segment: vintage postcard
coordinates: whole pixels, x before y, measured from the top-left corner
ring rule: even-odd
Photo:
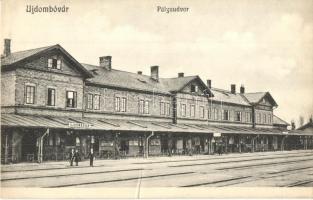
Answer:
[[[313,198],[313,0],[235,0],[170,0],[160,1],[128,0],[1,0],[1,198],[8,198],[241,198]]]

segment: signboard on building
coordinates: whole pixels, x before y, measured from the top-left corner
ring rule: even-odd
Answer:
[[[92,124],[82,123],[70,122],[68,125],[69,127],[74,128],[91,128],[92,126]]]
[[[213,136],[216,137],[221,137],[221,133],[213,133]]]

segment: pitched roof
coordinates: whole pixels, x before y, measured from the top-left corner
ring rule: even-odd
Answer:
[[[1,58],[1,66],[14,64],[15,63],[29,57],[34,55],[38,53],[48,49],[56,45],[51,45],[53,46],[49,46],[38,48],[22,51],[14,52],[7,56]]]
[[[253,93],[246,93],[242,94],[250,103],[255,104],[259,103],[265,96],[269,97],[272,102],[274,106],[278,106],[273,97],[271,96],[269,92],[257,92]]]
[[[92,77],[92,74],[87,70],[73,57],[61,46],[59,44],[55,44],[57,45],[54,45],[38,48],[27,50],[23,51],[13,52],[9,55],[4,57],[1,57],[1,68],[4,67],[8,67],[12,66],[12,65],[24,60],[25,59],[29,59],[29,58],[46,52],[51,50],[56,49],[60,50],[63,54],[67,56],[67,57],[82,73],[88,77]]]
[[[166,78],[161,78],[160,80],[165,87],[166,87],[168,91],[178,91],[184,88],[187,84],[196,79],[200,77],[197,76],[187,76],[185,77]]]
[[[223,104],[223,102],[236,104],[249,106],[250,105],[244,97],[240,94],[239,93],[233,94],[229,91],[215,88],[211,88],[212,93],[213,91],[214,97],[211,99],[214,101],[222,101]]]
[[[311,121],[309,121],[309,122],[298,128],[297,130],[301,130],[311,127],[313,127],[313,122]]]
[[[288,126],[291,125],[287,122],[278,117],[279,116],[273,115],[273,124],[276,125],[274,124],[279,125],[283,125]]]
[[[104,68],[98,66],[87,64],[82,64],[85,68],[93,72],[94,77],[87,80],[87,82],[97,84],[115,87],[125,88],[138,90],[145,91],[149,91],[153,92],[160,93],[170,94],[167,89],[163,84],[162,81],[156,81],[150,78],[150,76],[137,74],[135,73],[127,72],[114,69],[108,70]]]

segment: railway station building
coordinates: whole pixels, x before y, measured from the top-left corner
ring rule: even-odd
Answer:
[[[87,158],[91,147],[100,159],[143,156],[169,156],[176,155],[213,154],[219,150],[225,152],[247,152],[301,149],[313,149],[313,133],[309,131],[289,131],[286,126],[290,125],[272,113],[278,104],[269,92],[246,93],[244,85],[237,88],[235,84],[230,84],[230,90],[224,90],[213,87],[211,79],[204,81],[198,76],[186,76],[180,72],[177,77],[169,78],[159,77],[160,66],[151,66],[151,74],[146,75],[141,72],[131,73],[114,69],[111,56],[100,57],[98,65],[82,64],[72,56],[60,45],[55,45],[17,52],[11,52],[10,40],[6,38],[3,56],[1,56],[1,153],[2,163],[33,161],[66,160],[71,149],[78,149],[83,158]]]

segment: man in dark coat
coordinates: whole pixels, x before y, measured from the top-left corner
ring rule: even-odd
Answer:
[[[80,156],[78,151],[76,148],[74,155],[74,160],[76,164],[77,167],[78,165],[78,163],[80,159]]]
[[[92,166],[93,168],[94,154],[93,149],[91,149],[89,155],[90,162],[90,166]]]
[[[70,162],[70,166],[73,166],[74,156],[74,149],[71,149],[71,151],[69,155]]]

